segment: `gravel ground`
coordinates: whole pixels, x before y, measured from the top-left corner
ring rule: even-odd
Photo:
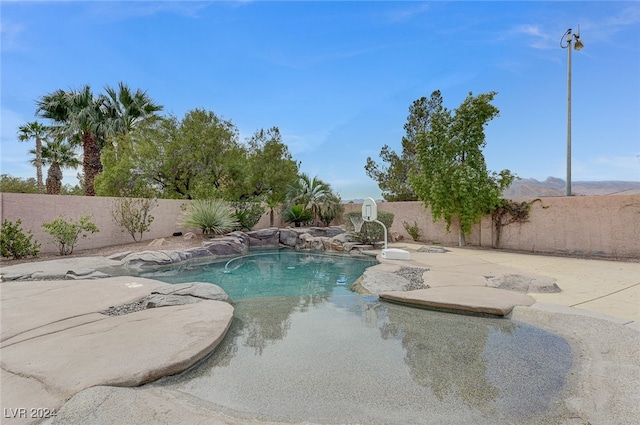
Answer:
[[[429,288],[429,285],[425,284],[423,278],[423,273],[430,269],[424,268],[414,268],[404,267],[394,273],[398,275],[407,279],[410,283],[406,290],[410,290],[425,289]]]
[[[144,299],[136,302],[122,305],[120,306],[112,306],[108,309],[100,313],[109,316],[119,316],[144,310],[145,308],[144,303]]]

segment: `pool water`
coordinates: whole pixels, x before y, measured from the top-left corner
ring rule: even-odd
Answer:
[[[256,420],[304,423],[413,424],[543,424],[563,422],[567,413],[561,400],[566,376],[572,364],[570,347],[565,340],[547,331],[511,320],[444,313],[380,302],[377,298],[355,294],[347,288],[372,261],[359,259],[349,264],[349,257],[274,252],[189,270],[154,278],[171,282],[214,281],[230,293],[235,309],[233,322],[225,339],[211,355],[187,372],[149,384],[188,395],[191,400],[241,418]],[[344,274],[346,284],[337,283]],[[259,275],[263,283],[254,282]]]
[[[142,276],[170,283],[207,282],[218,284],[233,301],[248,298],[300,296],[307,295],[328,295],[337,287],[345,293],[357,278],[369,267],[378,263],[370,257],[339,254],[335,255],[303,252],[287,249],[273,250],[253,251],[249,254],[221,261],[197,265],[190,265],[159,271],[143,272]]]

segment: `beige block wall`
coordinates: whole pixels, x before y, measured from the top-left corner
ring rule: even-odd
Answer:
[[[543,253],[564,253],[640,259],[640,195],[557,197],[544,198],[532,205],[529,222],[521,224],[515,223],[503,228],[500,247],[520,251]],[[53,220],[62,214],[74,219],[84,215],[91,215],[100,232],[78,242],[76,249],[80,250],[133,242],[132,238],[113,223],[111,212],[115,198],[105,197],[61,196],[1,193],[1,220],[22,220],[22,228],[33,232],[35,238],[42,243],[41,252],[57,252],[55,245],[47,243],[50,236],[42,231],[42,224]],[[433,222],[429,210],[417,202],[378,203],[378,209],[394,213],[394,222],[389,232],[396,232],[407,240],[412,240],[403,226],[403,222],[412,223],[417,222],[421,232],[421,242],[440,243],[446,246],[456,246],[458,242],[458,223],[452,223],[450,232],[446,232],[444,221]],[[159,200],[159,205],[151,211],[155,218],[150,231],[144,234],[143,240],[171,237],[173,232],[190,230],[179,227],[178,222],[184,200]],[[469,245],[492,247],[496,236],[490,218],[486,216],[467,238]],[[269,214],[267,210],[254,229],[270,228]],[[279,212],[275,211],[274,226],[286,227]],[[345,212],[361,209],[361,204],[345,204]],[[531,199],[516,199],[516,201],[531,201]]]
[[[95,248],[133,242],[133,238],[114,223],[111,214],[116,198],[108,197],[96,197],[0,193],[0,218],[14,222],[20,218],[23,231],[31,230],[35,240],[41,242],[41,253],[58,253],[58,248],[54,243],[50,243],[51,236],[43,231],[42,224],[53,221],[61,215],[68,219],[75,220],[82,216],[90,215],[100,232],[93,234],[89,234],[87,238],[79,238],[74,250],[90,249]],[[181,200],[158,200],[158,205],[151,210],[151,214],[154,218],[149,232],[144,233],[143,240],[171,237],[174,232],[188,230],[180,227],[177,223],[182,211],[180,206],[187,201]]]
[[[529,221],[524,223],[514,223],[502,228],[500,248],[539,253],[554,253],[603,256],[622,258],[640,259],[640,195],[613,195],[611,196],[551,197],[543,198],[532,204]],[[403,221],[413,225],[416,221],[421,231],[421,241],[429,243],[438,242],[447,246],[454,246],[458,244],[459,226],[454,221],[448,234],[443,221],[434,223],[429,210],[420,202],[406,202],[378,203],[378,209],[392,212],[395,216],[391,231],[396,232],[407,240],[411,240],[403,225]],[[488,215],[481,223],[475,226],[472,233],[466,239],[470,245],[492,247],[496,236],[491,219]],[[361,204],[345,204],[346,211],[361,210]],[[513,199],[520,203],[534,199]]]

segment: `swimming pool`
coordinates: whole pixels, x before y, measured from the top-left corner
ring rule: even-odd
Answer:
[[[251,298],[313,295],[318,296],[328,295],[335,291],[349,292],[349,288],[363,273],[368,267],[378,263],[371,257],[342,254],[329,254],[302,252],[289,249],[271,250],[257,250],[242,256],[200,264],[188,264],[180,267],[142,272],[141,276],[163,281],[169,283],[181,283],[197,281],[214,283],[222,287],[232,300]]]
[[[267,279],[285,279],[290,271],[306,271],[298,285],[312,291],[285,293],[278,289],[269,296],[242,296],[244,289],[232,297],[235,308],[234,319],[228,334],[214,353],[191,369],[179,375],[165,378],[150,385],[168,387],[237,417],[269,421],[324,423],[395,424],[535,424],[559,422],[566,414],[562,398],[565,378],[572,364],[570,347],[565,340],[547,331],[511,320],[442,313],[380,302],[377,298],[355,294],[337,282],[344,273],[349,284],[359,276],[340,259],[300,256],[294,261],[287,253],[273,252],[216,265],[214,274],[224,288],[245,284],[232,279],[247,273],[241,280],[260,274]],[[175,273],[166,271],[165,281],[202,281],[208,275],[204,270],[190,269]]]

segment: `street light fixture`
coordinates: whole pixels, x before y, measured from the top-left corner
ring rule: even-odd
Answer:
[[[572,29],[568,29],[562,37],[560,43],[561,48],[566,48],[568,52],[567,75],[567,166],[566,189],[566,196],[571,196],[571,126],[571,75],[572,63],[571,48],[572,42],[575,38],[573,48],[577,51],[581,50],[584,46],[580,39],[579,29],[577,34],[572,34]]]

